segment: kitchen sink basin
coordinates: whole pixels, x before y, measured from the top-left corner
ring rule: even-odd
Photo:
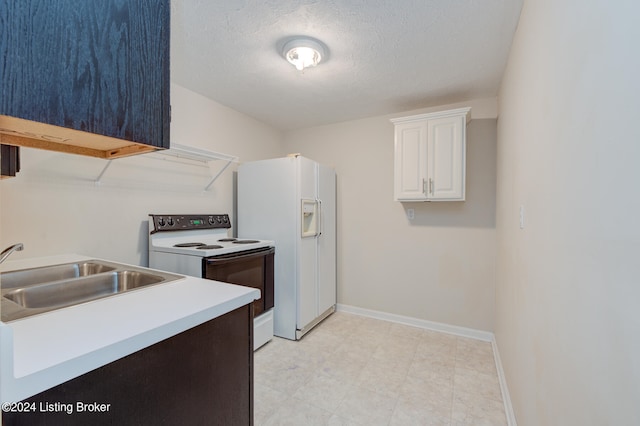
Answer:
[[[0,285],[2,289],[7,289],[27,286],[49,282],[73,278],[97,274],[104,272],[113,271],[115,267],[102,262],[92,261],[86,262],[79,262],[64,264],[0,273]]]
[[[79,304],[161,283],[184,278],[179,275],[109,262],[91,261],[56,265],[47,267],[8,272],[0,274],[0,284],[2,288],[2,321],[8,321]]]
[[[58,308],[96,299],[164,281],[161,276],[133,271],[126,270],[96,275],[81,279],[62,281],[21,288],[5,293],[4,297],[25,308]]]

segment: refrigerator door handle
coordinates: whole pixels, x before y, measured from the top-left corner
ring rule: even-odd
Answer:
[[[322,203],[322,202],[319,198],[316,201],[317,205],[318,223],[318,231],[316,235],[318,236],[318,237],[322,235],[323,227]]]

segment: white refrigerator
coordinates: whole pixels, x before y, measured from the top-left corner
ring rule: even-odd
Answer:
[[[334,170],[302,156],[295,155],[288,157],[244,163],[238,168],[237,185],[237,197],[238,237],[274,240],[276,249],[274,270],[275,281],[274,335],[296,341],[335,310],[336,302],[336,175]]]

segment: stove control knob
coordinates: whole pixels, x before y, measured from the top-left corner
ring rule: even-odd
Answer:
[[[208,220],[209,224],[213,225],[215,222],[215,220],[213,216],[209,216]]]
[[[226,216],[223,216],[223,219],[224,223],[228,223],[229,219],[228,216],[224,215]]]
[[[157,219],[158,226],[161,227],[165,225],[165,223],[164,218],[161,217]]]
[[[173,226],[174,224],[173,218],[171,217],[170,216],[167,220],[168,227],[169,226]]]

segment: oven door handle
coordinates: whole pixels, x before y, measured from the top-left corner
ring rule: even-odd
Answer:
[[[248,258],[257,257],[261,257],[275,252],[275,248],[271,247],[266,249],[260,249],[257,251],[251,251],[250,253],[242,254],[233,254],[223,255],[219,257],[206,258],[206,262],[208,265],[229,263],[246,260]]]

